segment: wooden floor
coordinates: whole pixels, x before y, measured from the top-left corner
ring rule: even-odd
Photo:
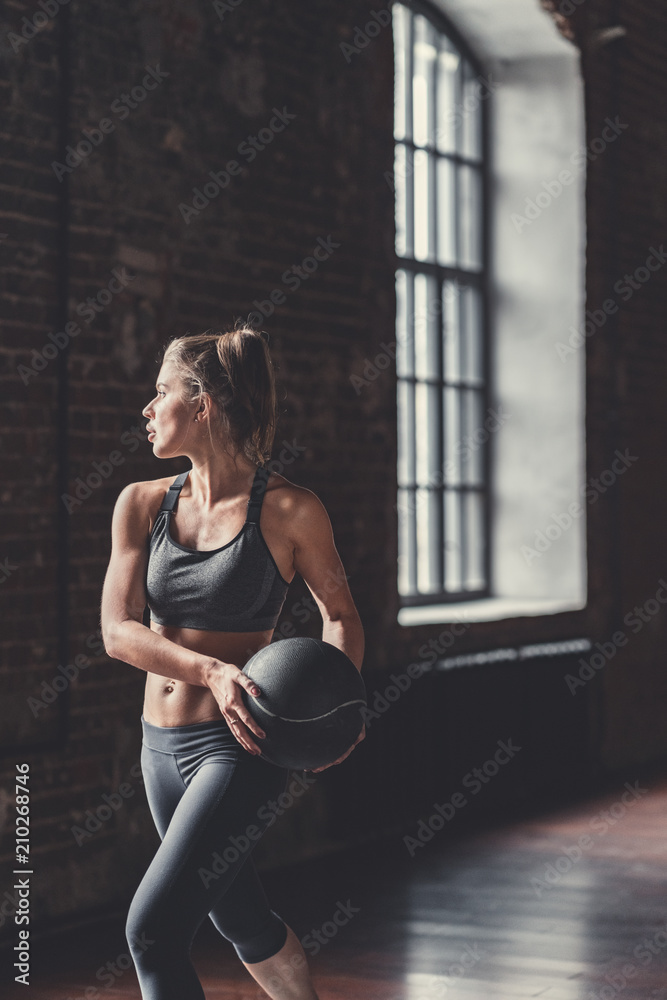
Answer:
[[[437,834],[411,858],[401,838],[281,872],[264,873],[263,879],[272,904],[303,939],[315,929],[325,941],[314,956],[315,943],[306,947],[320,1000],[519,1000],[530,997],[559,1000],[667,1000],[667,779],[646,784],[620,784],[610,794],[535,818],[453,840],[448,829]],[[36,945],[32,985],[1,990],[6,999],[65,1000],[141,998],[133,969],[124,970],[109,989],[94,976],[99,967],[128,954],[121,920],[61,937],[50,946],[43,940]],[[208,1000],[257,1000],[262,995],[232,952],[207,921],[196,940],[192,955]]]

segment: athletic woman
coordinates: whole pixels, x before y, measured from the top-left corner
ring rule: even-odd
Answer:
[[[167,343],[156,384],[156,395],[143,411],[155,455],[163,460],[186,456],[192,467],[180,476],[130,484],[119,493],[112,518],[112,551],[102,593],[101,624],[107,654],[147,672],[143,709],[141,762],[148,802],[161,843],[129,907],[126,932],[144,1000],[206,1000],[189,955],[196,931],[208,914],[217,930],[232,943],[247,969],[272,1000],[317,1000],[304,952],[296,935],[270,907],[254,867],[250,850],[276,817],[270,806],[287,787],[290,774],[259,757],[263,732],[245,707],[241,692],[261,693],[241,669],[253,653],[269,644],[292,577],[298,571],[313,594],[323,619],[322,639],[342,649],[360,670],[364,651],[363,631],[334,542],[329,517],[316,495],[264,467],[273,449],[277,394],[266,337],[243,326],[230,332],[178,337]],[[146,604],[150,610],[150,626],[142,624]]]

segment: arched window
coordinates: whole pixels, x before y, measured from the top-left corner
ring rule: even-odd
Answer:
[[[490,564],[488,473],[488,341],[487,110],[488,86],[468,49],[440,13],[421,3],[393,4],[395,63],[394,179],[396,223],[398,478],[398,590],[403,606],[471,600],[489,595]]]

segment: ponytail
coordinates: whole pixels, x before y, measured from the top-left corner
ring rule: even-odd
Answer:
[[[276,428],[276,394],[274,368],[270,355],[266,335],[246,325],[239,325],[227,333],[207,330],[203,334],[178,336],[166,344],[162,361],[173,365],[183,385],[186,402],[195,402],[205,393],[212,399],[224,437],[233,444],[234,453],[242,453],[251,461],[263,465],[270,459]]]

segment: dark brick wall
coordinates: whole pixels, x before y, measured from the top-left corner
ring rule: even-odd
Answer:
[[[667,750],[663,721],[667,703],[667,682],[664,667],[667,632],[666,611],[654,598],[667,574],[664,509],[667,348],[664,319],[667,302],[667,261],[651,273],[644,267],[653,247],[664,253],[667,230],[666,176],[667,130],[663,94],[666,80],[667,11],[644,2],[588,2],[547,4],[566,16],[564,30],[574,38],[582,53],[588,138],[592,138],[603,119],[619,117],[625,127],[621,141],[613,143],[588,167],[586,196],[587,234],[586,290],[588,310],[599,309],[606,298],[613,298],[620,308],[587,342],[587,464],[589,476],[609,467],[616,447],[638,457],[626,474],[588,511],[589,606],[587,618],[592,636],[608,642],[619,626],[630,639],[607,663],[597,684],[600,714],[599,757],[608,766],[664,756]],[[613,285],[630,274],[634,281],[631,297],[619,296]],[[641,627],[633,621],[638,606]],[[612,37],[617,26],[626,30]]]
[[[340,47],[370,20],[368,4],[242,2],[219,16],[211,2],[122,4],[70,1],[33,38],[10,45],[8,39],[37,8],[16,2],[3,7],[1,92],[5,109],[0,164],[3,339],[1,345],[4,545],[0,555],[11,569],[1,587],[4,600],[2,730],[3,870],[9,870],[13,840],[12,780],[16,761],[31,761],[33,861],[41,876],[32,897],[36,921],[127,903],[158,843],[136,770],[144,673],[104,656],[96,634],[113,504],[125,483],[180,472],[184,462],[158,462],[144,438],[141,410],[150,396],[157,349],[171,333],[221,327],[262,308],[276,288],[284,296],[264,320],[281,386],[281,415],[274,454],[278,463],[285,442],[296,444],[297,458],[283,457],[285,476],[314,490],[326,506],[366,633],[365,675],[371,693],[418,656],[420,647],[444,627],[399,628],[396,623],[395,374],[391,367],[357,394],[350,380],[394,338],[393,195],[383,176],[392,169],[393,57],[389,26],[347,59]],[[582,635],[606,641],[625,613],[654,594],[666,570],[662,511],[665,281],[659,271],[602,331],[587,341],[587,475],[599,474],[619,446],[642,456],[633,471],[587,511],[590,602],[585,612],[475,624],[453,646],[454,653]],[[647,3],[619,4],[585,0],[571,20],[584,56],[587,119],[594,136],[600,120],[618,113],[632,123],[623,140],[588,168],[588,307],[597,309],[614,280],[639,266],[664,233],[664,91],[665,15]],[[285,861],[397,827],[436,792],[444,743],[437,737],[438,705],[453,695],[466,713],[484,696],[484,674],[473,669],[403,699],[360,746],[357,785],[346,799],[343,771],[324,775],[257,850],[261,864]],[[589,715],[563,707],[561,717],[591,749],[584,772],[664,755],[664,615],[655,615],[592,683]],[[522,696],[522,720],[550,705],[553,670],[541,685],[497,664],[493,699],[508,691],[508,719]],[[67,111],[67,143],[77,145],[87,128],[99,141],[81,163],[57,180],[52,161],[61,161],[59,122]],[[467,768],[510,732],[472,728],[454,759]],[[234,159],[242,169],[187,222],[181,207]],[[81,331],[40,370],[22,380],[16,366],[39,366],[35,355],[68,320]],[[123,805],[79,846],[71,830],[124,786]],[[298,579],[290,590],[281,623],[293,621],[300,633],[318,635],[319,615],[304,621],[298,605],[309,592]],[[332,252],[297,287],[284,273],[311,255],[319,240],[333,242]],[[117,102],[157,66],[168,75],[125,115]],[[628,39],[591,51],[589,32],[616,19],[628,27]],[[68,513],[60,497],[101,468],[100,483]],[[534,774],[550,773],[544,740],[530,763]],[[430,776],[413,795],[414,768],[431,759]],[[278,109],[294,116],[280,132],[265,133]],[[249,162],[244,140],[264,135],[265,147]],[[80,664],[61,691],[58,666],[76,662]],[[416,705],[429,712],[430,728],[422,731]],[[463,725],[448,703],[447,725]],[[59,399],[67,403],[68,425],[59,418]],[[100,310],[87,322],[86,300]],[[438,758],[426,755],[436,738]]]

